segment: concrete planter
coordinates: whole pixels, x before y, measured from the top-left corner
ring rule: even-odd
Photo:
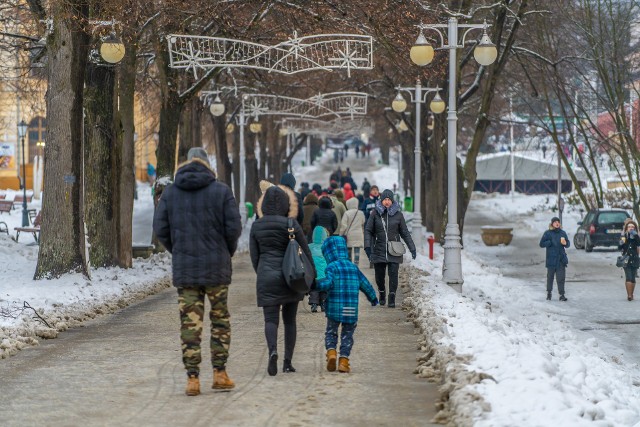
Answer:
[[[501,244],[509,245],[513,237],[512,232],[513,228],[511,227],[485,226],[481,227],[482,232],[481,236],[483,241],[485,245],[490,246],[497,246]]]

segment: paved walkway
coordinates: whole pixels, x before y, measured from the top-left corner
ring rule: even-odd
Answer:
[[[361,313],[351,360],[352,374],[329,373],[325,369],[323,336],[325,321],[324,315],[310,313],[305,301],[300,307],[298,319],[298,339],[293,363],[299,372],[269,377],[266,372],[267,353],[263,330],[262,311],[255,306],[255,277],[247,255],[234,258],[234,281],[230,293],[230,308],[232,315],[232,343],[228,372],[237,384],[236,390],[226,393],[213,392],[210,388],[212,377],[208,352],[204,352],[201,377],[203,394],[196,397],[185,397],[186,376],[181,363],[176,295],[174,289],[170,289],[114,314],[61,334],[58,338],[24,350],[14,357],[0,361],[0,424],[4,426],[303,426],[329,425],[342,426],[399,425],[406,426],[428,426],[436,411],[437,386],[412,374],[418,354],[412,325],[405,321],[405,311],[371,306],[362,296]],[[365,266],[363,270],[372,281],[373,270]]]

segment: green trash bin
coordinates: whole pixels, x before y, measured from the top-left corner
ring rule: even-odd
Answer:
[[[402,209],[406,212],[413,212],[413,201],[412,197],[408,196],[404,198],[404,209]]]
[[[254,215],[254,207],[252,203],[250,202],[246,202],[245,205],[247,213],[247,218],[252,218]]]

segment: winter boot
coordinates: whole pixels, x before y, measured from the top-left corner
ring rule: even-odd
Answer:
[[[197,374],[190,373],[188,376],[187,386],[186,387],[186,391],[185,391],[187,396],[196,396],[200,394],[200,383]]]
[[[559,300],[564,302],[568,301],[566,297],[565,298],[564,294],[560,296],[559,299]]]
[[[320,303],[320,306],[321,312],[325,312],[326,310],[326,301],[324,301]]]
[[[277,375],[277,363],[278,355],[275,351],[270,354],[268,364],[268,375],[273,376]]]
[[[552,297],[552,293],[551,292],[547,292],[547,295],[546,300],[549,301],[550,301]]]
[[[388,298],[388,307],[391,308],[395,308],[395,294],[394,292],[390,292]]]
[[[350,371],[349,359],[346,357],[341,357],[340,356],[339,361],[338,371],[342,373],[349,373]]]
[[[336,368],[337,353],[335,349],[329,349],[326,354],[327,365],[327,369],[329,372],[333,372],[337,369]]]
[[[311,312],[313,313],[317,313],[318,309],[318,304],[313,303],[312,305],[311,303]]]
[[[225,368],[214,368],[214,380],[212,385],[212,389],[223,390],[229,390],[234,388],[235,384],[228,376]]]
[[[379,291],[379,304],[380,306],[384,306],[386,303],[386,296],[385,298],[386,292],[384,291]]]
[[[296,370],[292,365],[291,360],[284,359],[282,372],[287,373],[291,373],[296,372]]]

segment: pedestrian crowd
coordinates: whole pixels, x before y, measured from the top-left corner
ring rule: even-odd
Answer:
[[[349,361],[358,320],[358,299],[361,291],[372,306],[388,304],[390,308],[395,307],[399,265],[403,260],[406,245],[415,260],[416,249],[399,206],[391,190],[380,191],[365,178],[359,191],[349,169],[338,169],[331,174],[328,185],[302,183],[297,189],[295,177],[290,172],[283,175],[278,184],[265,181],[260,182],[261,195],[256,205],[256,218],[250,229],[250,259],[255,272],[257,304],[263,311],[265,336],[268,352],[267,373],[273,377],[278,371],[277,337],[281,316],[284,329],[284,349],[281,372],[290,373],[297,371],[292,364],[297,336],[296,320],[299,302],[308,294],[312,313],[323,311],[326,317],[325,343],[327,370],[348,373],[351,369]],[[218,181],[203,148],[191,148],[187,161],[178,167],[173,184],[167,187],[159,198],[153,225],[157,238],[173,256],[173,283],[178,293],[183,364],[187,372],[186,394],[193,397],[201,392],[199,379],[205,299],[209,299],[211,326],[210,352],[214,376],[212,389],[229,390],[235,387],[226,370],[231,334],[227,299],[231,276],[231,259],[236,250],[242,227],[238,206],[229,187]],[[361,248],[366,253],[370,268],[374,268],[378,294],[360,269]],[[301,268],[311,285],[304,291],[293,285],[292,274]],[[290,246],[298,249],[292,262],[290,255]],[[385,283],[387,274],[389,278],[388,292]]]

